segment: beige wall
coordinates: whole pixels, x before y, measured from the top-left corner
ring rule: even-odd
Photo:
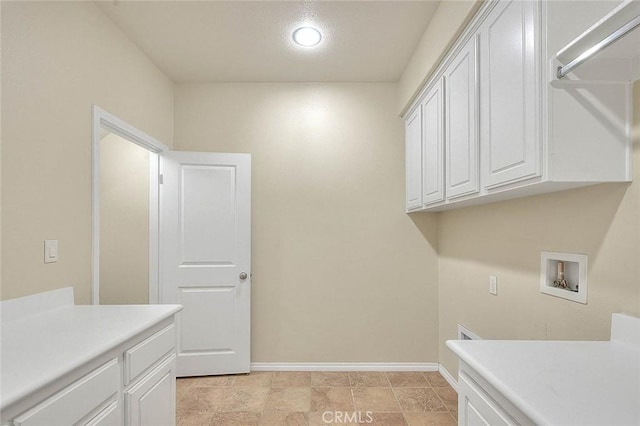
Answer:
[[[92,2],[3,2],[2,7],[2,248],[3,261],[1,298],[5,299],[73,285],[78,303],[88,303],[90,294],[91,202],[91,105],[95,104],[169,145],[172,141],[172,84],[121,32]],[[52,264],[43,264],[43,239],[59,239],[59,262]]]
[[[2,113],[2,109],[0,106],[0,301],[2,298],[2,154]],[[2,43],[0,40],[0,80],[2,75]],[[2,30],[2,8],[0,5],[0,34]],[[2,98],[2,84],[0,84],[0,101]]]
[[[404,212],[404,158],[403,125],[395,110],[396,88],[394,84],[178,84],[175,89],[175,142],[178,150],[252,153],[252,285],[252,362],[259,362],[437,362],[437,270],[435,222],[433,216],[423,216],[415,223]]]
[[[640,315],[640,160],[638,136],[634,147],[635,183],[597,186],[431,215],[404,215],[404,150],[402,122],[396,114],[410,102],[474,7],[468,2],[442,2],[399,84],[183,84],[176,86],[174,116],[173,85],[91,2],[2,2],[2,177],[2,299],[74,285],[78,302],[89,302],[90,278],[91,209],[90,205],[91,105],[96,104],[171,146],[174,120],[176,149],[251,153],[253,157],[253,362],[440,361],[454,374],[457,362],[444,345],[445,339],[454,338],[459,321],[486,338],[559,339],[608,339],[610,314],[618,311]],[[583,305],[543,295],[538,290],[540,250],[579,252],[589,254],[589,305]],[[43,264],[43,239],[60,239],[60,261],[55,264]],[[488,294],[488,275],[498,276],[498,297]],[[640,122],[640,84],[635,84],[636,122]]]
[[[116,135],[109,133],[100,142],[100,304],[145,304],[149,302],[149,174],[150,154],[148,150]]]
[[[400,79],[398,84],[397,109],[402,114],[421,89],[444,56],[447,51],[455,41],[481,4],[482,0],[442,0],[415,50]]]
[[[457,371],[456,359],[443,343],[456,337],[456,326],[460,322],[484,338],[499,339],[522,339],[609,340],[610,314],[618,311],[640,316],[640,83],[636,82],[634,91],[635,109],[634,180],[633,184],[608,184],[442,213],[439,219],[440,341],[440,361],[451,374]],[[588,254],[588,304],[584,305],[539,293],[540,254],[541,250]],[[498,277],[498,296],[491,296],[488,291],[489,274]]]

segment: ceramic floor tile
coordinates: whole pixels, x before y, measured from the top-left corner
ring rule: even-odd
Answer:
[[[421,373],[403,372],[254,372],[248,375],[198,377],[177,379],[176,386],[177,412],[177,426],[235,425],[258,426],[313,426],[331,424],[417,425],[455,425],[457,421],[457,394],[438,372]]]
[[[208,411],[177,411],[176,416],[176,426],[197,426],[210,425],[213,413]]]
[[[447,409],[441,401],[434,390],[430,388],[395,388],[394,391],[399,403],[405,413],[420,412],[447,411]]]
[[[364,387],[360,388],[352,388],[352,391],[356,408],[356,410],[361,411],[400,412],[401,411],[391,388],[385,388]]]
[[[436,387],[450,386],[449,385],[449,384],[439,372],[426,372],[424,373],[423,373],[425,377],[431,386]]]
[[[238,387],[236,388],[225,389],[225,394],[222,400],[219,404],[217,411],[226,412],[262,412],[264,409],[270,389],[263,387]]]
[[[184,410],[199,411],[216,411],[219,407],[222,401],[228,393],[227,388],[217,387],[190,387],[187,394],[177,402],[177,410],[180,411]]]
[[[237,375],[234,381],[233,386],[247,386],[266,387],[270,387],[274,374],[273,372],[252,372],[247,375]]]
[[[196,378],[176,378],[176,387],[179,388],[185,388],[189,387],[194,383]]]
[[[389,382],[384,372],[349,372],[350,383],[352,387],[386,387],[390,386]]]
[[[353,411],[354,409],[353,397],[350,388],[345,387],[339,388],[320,387],[311,389],[311,407],[310,411],[318,411],[322,412],[327,411]]]
[[[188,389],[186,388],[182,389],[176,389],[176,404],[177,404],[186,396],[188,396]]]
[[[271,388],[268,397],[267,402],[265,407],[265,411],[276,411],[299,412],[306,412],[310,411],[311,389],[307,387],[293,387],[289,388]]]
[[[350,387],[349,373],[343,372],[311,372],[311,386],[316,387]]]
[[[180,401],[188,392],[193,382],[187,379],[176,379],[176,401]]]
[[[211,425],[228,426],[258,426],[261,415],[261,412],[217,412],[219,413],[214,413],[211,419]]]
[[[457,420],[450,414],[446,412],[428,412],[426,413],[406,413],[405,417],[409,426],[454,426],[457,424]]]
[[[311,372],[276,372],[271,384],[272,387],[307,387],[311,386]]]
[[[308,413],[298,412],[288,412],[280,411],[268,412],[268,411],[263,413],[258,426],[309,426]]]
[[[190,378],[189,380],[192,381],[191,387],[206,387],[227,386],[231,386],[235,380],[235,376],[228,375],[224,376],[206,376],[194,378]]]
[[[433,389],[449,411],[453,412],[457,411],[458,403],[458,395],[454,389],[449,386],[444,387],[434,387]]]
[[[429,384],[422,373],[418,372],[387,372],[386,375],[392,387],[429,387]]]

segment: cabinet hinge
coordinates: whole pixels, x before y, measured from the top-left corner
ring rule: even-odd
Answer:
[[[164,176],[163,174],[159,174],[159,176],[158,180],[159,184],[163,184],[163,176]]]

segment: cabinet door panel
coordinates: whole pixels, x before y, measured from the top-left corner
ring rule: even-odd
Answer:
[[[130,426],[138,425],[159,426],[175,426],[175,420],[176,395],[175,386],[175,354],[171,356],[125,392],[125,425]]]
[[[501,426],[514,425],[516,424],[504,410],[471,379],[466,374],[461,372],[458,379],[459,389],[459,424],[464,425]]]
[[[441,78],[427,93],[422,104],[423,130],[423,138],[422,145],[423,152],[422,165],[422,173],[423,205],[427,205],[439,202],[444,200],[444,148],[443,125],[443,79]]]
[[[445,72],[446,97],[445,108],[445,115],[446,129],[445,133],[446,147],[446,194],[448,199],[475,193],[479,191],[477,117],[477,57],[476,38],[472,37],[456,56]]]
[[[415,210],[422,207],[422,175],[421,171],[422,165],[422,123],[421,106],[419,105],[406,121],[405,130],[406,146],[405,144],[406,166],[406,207],[407,211]]]
[[[480,32],[480,53],[481,129],[482,173],[483,187],[489,188],[539,175],[541,154],[539,133],[540,111],[538,56],[539,43],[537,39],[539,32],[536,27],[539,6],[538,2],[520,1],[505,1],[497,4],[484,22]]]

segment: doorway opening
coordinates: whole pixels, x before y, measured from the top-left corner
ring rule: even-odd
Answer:
[[[159,225],[159,154],[168,150],[165,145],[113,115],[93,105],[92,158],[92,304],[142,304],[159,302]]]

